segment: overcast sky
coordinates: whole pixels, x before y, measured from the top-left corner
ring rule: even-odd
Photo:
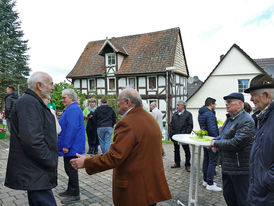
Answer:
[[[30,49],[28,53],[30,57],[29,65],[33,71],[45,71],[52,75],[55,83],[61,82],[72,69],[89,41],[101,40],[107,38],[125,36],[153,32],[178,27],[180,28],[188,67],[191,76],[197,75],[201,80],[205,79],[218,63],[220,55],[226,53],[235,42],[240,47],[252,58],[267,58],[274,57],[274,0],[268,0],[163,0],[141,0],[135,1],[123,0],[30,0],[17,0],[16,10],[19,14],[21,25],[25,35],[24,39],[30,40],[28,45]]]

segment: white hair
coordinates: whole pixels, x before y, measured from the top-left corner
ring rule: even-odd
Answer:
[[[36,72],[32,74],[28,80],[28,88],[33,90],[36,89],[36,84],[37,82],[41,82],[41,83],[45,84],[45,79],[50,76],[47,73],[43,72]]]
[[[260,96],[263,96],[261,95],[265,92],[269,92],[270,93],[270,97],[273,102],[274,98],[274,88],[264,88],[260,89],[254,90],[256,91],[254,92]]]
[[[155,107],[157,107],[157,106],[156,102],[151,102],[150,106],[151,105]]]
[[[73,89],[69,88],[68,89],[64,89],[62,92],[62,96],[65,95],[66,95],[71,99],[73,100],[71,101],[77,101],[77,95],[75,91]]]

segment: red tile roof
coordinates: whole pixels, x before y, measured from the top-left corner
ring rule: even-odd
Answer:
[[[173,28],[171,29],[149,33],[122,37],[109,39],[109,40],[118,51],[123,54],[127,54],[129,56],[125,56],[124,60],[119,70],[115,74],[127,74],[146,73],[150,73],[165,72],[165,69],[174,65],[174,60],[177,41],[177,38],[181,38],[180,32],[180,28]],[[106,40],[102,40],[96,41],[89,42],[80,57],[76,64],[72,70],[67,76],[67,78],[72,78],[99,75],[103,74],[105,71],[104,57],[98,53],[102,47]],[[180,39],[181,43],[183,41]]]

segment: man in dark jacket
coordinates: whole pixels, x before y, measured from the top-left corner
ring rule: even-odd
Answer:
[[[51,189],[57,186],[57,164],[58,160],[57,139],[55,120],[49,108],[44,103],[42,99],[49,98],[51,92],[54,88],[52,79],[47,73],[41,72],[36,72],[28,79],[28,88],[23,96],[17,100],[11,115],[11,134],[9,154],[6,173],[5,186],[13,189],[22,190],[27,190],[29,204],[30,206],[57,205]]]
[[[207,131],[208,135],[213,137],[217,137],[219,133],[218,129],[217,122],[215,115],[215,106],[216,100],[210,97],[208,97],[205,101],[205,106],[201,107],[199,110],[198,120],[201,129]],[[204,151],[203,170],[203,186],[205,186],[207,190],[218,191],[222,191],[222,189],[216,185],[217,184],[213,182],[215,170],[217,163],[218,153],[215,153],[209,148],[204,147]]]
[[[261,111],[257,117],[257,123],[258,125],[255,137],[255,141],[252,147],[250,158],[249,183],[248,198],[248,202],[250,206],[274,206],[274,125],[273,127],[274,119],[274,79],[269,76],[265,74],[260,74],[252,79],[249,88],[243,92],[250,93],[251,97],[251,101],[254,103],[256,110]]]
[[[11,130],[10,125],[11,111],[15,102],[18,98],[18,96],[15,92],[15,88],[12,86],[8,86],[6,90],[7,95],[5,97],[5,118],[7,121],[7,123],[9,131]]]
[[[106,153],[109,149],[111,141],[111,137],[113,133],[113,126],[115,125],[116,121],[116,115],[113,109],[108,105],[107,104],[107,100],[105,99],[101,99],[101,106],[100,106],[96,109],[94,114],[94,118],[96,122],[97,128],[97,133],[99,141],[100,146],[103,154]]]
[[[254,122],[252,118],[249,114],[244,111],[244,97],[242,93],[232,93],[222,98],[226,101],[226,109],[228,113],[226,121],[222,129],[221,134],[215,139],[217,140],[212,140],[211,145],[213,151],[220,150],[220,154],[222,159],[221,163],[222,167],[223,195],[228,206],[249,206],[246,200],[248,188],[249,157],[255,131],[255,127]]]
[[[169,135],[174,144],[174,158],[175,164],[170,168],[179,168],[181,163],[180,154],[180,149],[179,144],[178,142],[173,140],[172,136],[176,134],[190,134],[193,128],[193,122],[192,115],[190,112],[186,111],[186,103],[181,100],[180,99],[177,103],[177,111],[173,114],[171,124],[170,131],[170,135]],[[185,152],[185,160],[186,160],[185,164],[185,168],[187,172],[190,172],[190,160],[191,156],[190,152],[189,145],[182,145],[183,148]]]

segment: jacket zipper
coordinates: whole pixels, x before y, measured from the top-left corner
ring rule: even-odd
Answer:
[[[238,152],[236,152],[237,162],[238,167],[240,167],[239,159],[238,154]]]

